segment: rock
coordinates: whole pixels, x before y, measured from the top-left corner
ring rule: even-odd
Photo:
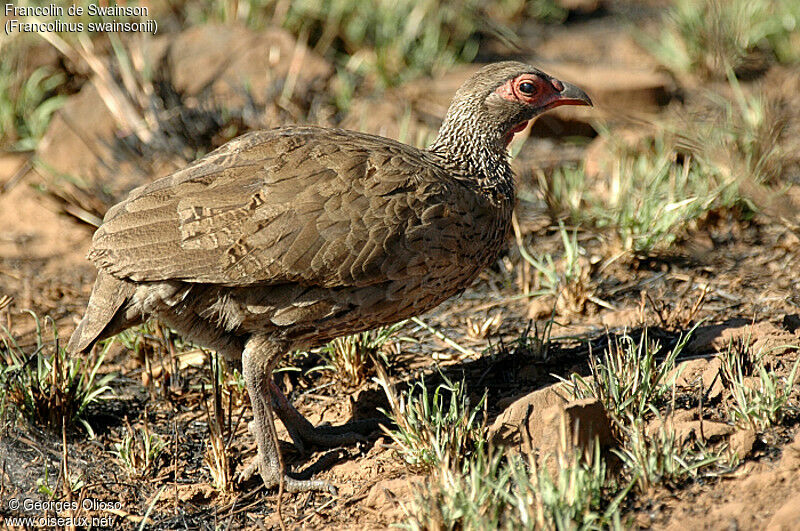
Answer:
[[[536,449],[542,455],[547,454],[554,455],[565,450],[569,451],[574,446],[590,454],[593,442],[596,438],[604,448],[613,444],[609,419],[601,403],[597,399],[568,400],[566,391],[561,383],[533,392],[517,400],[498,417],[489,430],[489,436],[493,443],[526,453]],[[530,435],[531,448],[527,447],[521,430],[526,430]],[[567,448],[563,447],[562,441],[566,442]]]
[[[708,367],[709,363],[709,358],[697,358],[699,359],[690,360],[677,364],[666,380],[669,381],[677,375],[675,382],[676,385],[682,387],[694,387],[698,382],[702,381],[701,376]]]
[[[562,384],[555,384],[522,396],[515,401],[500,414],[489,429],[488,436],[494,444],[504,446],[510,449],[518,449],[522,447],[523,440],[519,429],[524,429],[526,421],[533,445],[544,438],[544,426],[539,420],[545,410],[554,405],[563,405],[569,401],[569,394]],[[526,448],[522,451],[531,450]]]
[[[707,442],[717,440],[734,432],[736,427],[724,423],[706,420],[685,420],[678,418],[667,417],[664,421],[658,420],[653,421],[648,425],[647,432],[652,438],[661,430],[673,431],[678,442],[682,442],[690,440],[697,440],[703,442]]]
[[[647,71],[656,71],[659,67],[658,61],[648,52],[642,48],[633,34],[627,31],[619,31],[619,27],[612,22],[611,17],[600,17],[590,22],[588,21],[577,24],[549,25],[541,29],[541,39],[536,45],[535,52],[538,57],[555,59],[573,64],[600,65],[609,65]],[[580,2],[585,0],[574,0]]]
[[[746,319],[732,319],[721,324],[701,327],[694,331],[692,338],[686,346],[685,353],[703,353],[712,351],[723,352],[733,343],[738,342],[749,344],[754,351],[784,347],[788,342],[796,341],[797,337],[767,321],[756,323]]]
[[[706,368],[701,375],[703,386],[706,396],[710,400],[716,400],[721,397],[724,390],[724,385],[722,381],[722,376],[720,372],[722,364],[720,359],[716,357],[710,360]]]
[[[543,296],[537,297],[531,299],[528,305],[527,314],[527,318],[535,320],[549,319],[553,315],[556,313],[556,299],[552,296],[547,295]]]
[[[780,463],[781,468],[794,471],[795,470],[800,469],[800,431],[798,431],[792,443],[788,445],[784,448]]]
[[[603,326],[610,329],[627,327],[630,328],[641,324],[641,311],[637,308],[627,308],[619,310],[613,311],[608,311],[601,314],[601,322]]]
[[[80,201],[86,210],[101,215],[115,197],[119,197],[150,178],[144,170],[148,165],[138,163],[138,158],[128,154],[118,136],[120,127],[111,111],[104,104],[96,85],[100,82],[95,78],[69,99],[53,117],[44,136],[38,145],[36,155],[48,190],[58,195],[75,196],[83,189],[108,190],[108,194],[82,194]],[[91,186],[96,182],[102,182],[103,186]]]
[[[213,100],[230,108],[240,108],[252,102],[258,105],[268,105],[282,95],[292,99],[307,100],[324,87],[333,73],[333,67],[286,31],[279,28],[267,28],[262,31],[253,31],[243,26],[211,24],[191,27],[174,37],[161,37],[169,40],[167,45],[159,41],[147,48],[151,53],[144,58],[151,65],[165,64],[169,69],[169,80],[177,91],[184,96],[200,96],[202,92],[210,94]]]
[[[756,440],[756,433],[751,429],[742,429],[744,430],[739,430],[732,434],[729,440],[729,446],[732,452],[741,460],[746,458],[752,450]]]
[[[562,405],[553,405],[542,414],[542,421],[545,425],[546,437],[539,450],[545,449],[549,446],[555,454],[561,446],[563,440],[568,446],[562,449],[569,451],[573,448],[579,448],[584,455],[591,456],[594,450],[594,443],[596,439],[603,448],[613,445],[614,441],[611,432],[610,420],[602,404],[595,397],[578,400],[574,400]]]

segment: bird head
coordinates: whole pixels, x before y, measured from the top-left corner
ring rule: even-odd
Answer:
[[[508,61],[485,66],[464,83],[457,92],[446,115],[440,134],[457,130],[466,135],[473,135],[504,151],[514,134],[524,129],[530,120],[548,110],[565,105],[592,105],[591,99],[585,92],[573,84],[561,81],[532,66],[520,62]]]

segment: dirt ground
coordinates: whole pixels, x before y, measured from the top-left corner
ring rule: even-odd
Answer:
[[[415,381],[424,373],[434,383],[436,366],[455,378],[464,378],[476,399],[487,389],[490,424],[516,399],[576,372],[586,375],[590,344],[602,349],[608,334],[644,326],[666,346],[674,345],[682,334],[702,322],[680,360],[697,378],[686,377],[683,390],[688,421],[723,422],[729,392],[711,393],[714,382],[702,376],[732,338],[768,345],[771,366],[777,374],[787,375],[799,355],[800,336],[800,234],[774,217],[763,214],[744,219],[723,213],[703,219],[665,254],[606,263],[592,273],[596,296],[607,305],[589,303],[580,311],[559,315],[552,329],[552,343],[546,355],[518,340],[532,324],[540,328],[547,318],[535,301],[520,295],[504,269],[508,256],[486,271],[472,289],[420,318],[471,353],[460,353],[424,328],[410,321],[397,335],[416,339],[417,343],[397,342],[388,373],[396,383]],[[193,351],[179,361],[170,357],[168,345],[156,334],[145,349],[167,358],[151,360],[156,373],[122,346],[113,347],[100,372],[118,372],[113,397],[93,407],[87,416],[97,435],[92,441],[80,429],[67,435],[70,470],[82,473],[86,483],[75,496],[117,504],[111,510],[90,508],[83,515],[111,517],[104,527],[137,528],[143,520],[152,529],[205,528],[278,528],[277,493],[264,491],[254,479],[225,494],[214,490],[204,458],[208,437],[207,416],[203,407],[210,379],[208,358]],[[539,120],[515,162],[521,193],[518,214],[523,235],[532,235],[536,253],[557,252],[562,239],[537,196],[536,171],[585,158],[598,120],[613,125],[630,122],[620,109],[632,101],[623,90],[631,70],[645,71],[637,115],[663,113],[678,101],[676,83],[657,70],[653,60],[622,34],[619,13],[609,13],[548,30],[533,39],[530,61],[580,85],[599,101],[596,109]],[[94,281],[95,269],[84,259],[94,228],[65,211],[64,195],[44,185],[40,171],[30,168],[31,154],[7,154],[0,157],[0,309],[12,334],[26,347],[34,344],[34,324],[24,309],[54,318],[61,338],[67,338],[80,319]],[[742,464],[727,473],[655,490],[626,504],[624,513],[636,527],[655,529],[800,529],[800,412],[794,411],[779,425],[742,443]],[[386,437],[377,431],[357,446],[333,449],[313,448],[304,456],[286,442],[282,448],[288,467],[308,470],[339,488],[336,496],[319,493],[283,496],[282,515],[289,528],[382,529],[402,520],[413,482],[424,480],[406,467]],[[283,373],[279,380],[302,413],[315,423],[336,423],[373,416],[388,403],[378,385],[370,381],[349,389],[327,371],[306,372],[321,360],[313,356],[293,360],[303,371]],[[62,455],[61,437],[18,422],[0,434],[1,499],[36,497],[37,483],[48,466],[54,484]],[[414,111],[414,125],[421,131],[435,129],[437,106],[448,100],[463,72],[437,80],[423,80],[387,95],[381,104],[405,101]],[[157,464],[143,478],[130,477],[111,452],[129,429],[146,425],[168,443]],[[243,467],[256,451],[246,426],[251,416],[245,393],[231,391],[233,429],[230,452],[235,470]],[[394,118],[381,115],[375,125],[364,121],[377,113],[370,99],[349,119],[371,130],[385,130]],[[784,95],[799,87],[796,72],[777,73],[764,87]],[[588,234],[581,241],[589,256],[605,253],[605,239]],[[170,159],[148,172],[147,179],[162,175],[181,162]],[[471,332],[471,323],[480,323],[497,319],[487,334]],[[720,436],[727,440],[748,438],[733,431]],[[696,396],[710,396],[698,407]],[[15,516],[3,506],[1,517]],[[276,110],[273,119],[287,119]],[[282,441],[290,440],[279,426]]]

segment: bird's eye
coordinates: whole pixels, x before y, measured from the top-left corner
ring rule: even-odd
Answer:
[[[535,91],[535,87],[533,83],[528,81],[523,81],[525,82],[520,83],[519,88],[520,92],[527,95],[532,95]]]

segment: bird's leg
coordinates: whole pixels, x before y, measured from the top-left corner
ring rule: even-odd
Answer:
[[[246,342],[242,357],[243,375],[251,401],[254,418],[252,429],[258,448],[256,466],[267,488],[278,486],[283,475],[283,487],[288,492],[295,492],[317,490],[335,491],[327,482],[316,480],[300,480],[286,475],[282,467],[273,418],[270,393],[271,372],[280,355],[284,353],[284,345],[272,341],[262,336],[253,336]],[[247,476],[247,471],[242,475]]]
[[[270,388],[274,410],[286,428],[296,448],[302,453],[305,448],[304,443],[309,443],[327,447],[333,447],[345,445],[365,440],[365,436],[380,426],[380,419],[368,419],[350,422],[340,426],[320,426],[316,427],[307,420],[289,401],[274,381],[270,378]]]

